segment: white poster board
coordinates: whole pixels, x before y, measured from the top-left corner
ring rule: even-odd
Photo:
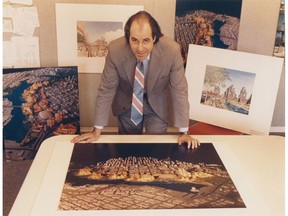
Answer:
[[[110,41],[124,35],[124,26],[129,17],[139,11],[144,9],[144,6],[122,5],[113,5],[91,4],[76,4],[56,3],[56,18],[58,59],[58,66],[77,65],[79,73],[102,73],[105,62],[106,50],[100,54],[90,54],[90,48],[97,49],[100,45],[102,50],[103,51]],[[86,41],[85,45],[81,45],[77,36],[80,30],[86,37]],[[88,49],[86,56],[79,54],[84,49]],[[118,26],[120,22],[121,27]]]
[[[283,59],[267,56],[202,46],[190,45],[189,48],[186,72],[189,87],[190,119],[199,121],[241,132],[248,134],[260,135],[269,134],[274,109],[283,63]]]

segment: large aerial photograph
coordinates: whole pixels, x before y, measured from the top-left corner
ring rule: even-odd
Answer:
[[[176,0],[176,8],[174,32],[175,40],[180,44],[183,58],[186,62],[188,52],[189,44],[201,45],[226,49],[237,50],[240,22],[241,16],[242,0],[229,0],[231,1],[223,0]]]
[[[81,210],[120,210],[153,209],[180,209],[203,208],[246,208],[245,204],[212,143],[203,143],[199,149],[189,150],[183,145],[173,144],[153,144],[149,143],[143,144],[134,143],[130,144],[100,144],[82,144],[75,144],[68,169],[60,200],[58,207],[58,211]]]
[[[75,134],[80,132],[79,100],[78,83],[78,73],[76,65],[69,67],[54,67],[32,68],[8,69],[3,69],[3,138],[4,160],[26,160],[34,158],[42,142],[49,137],[62,134]]]

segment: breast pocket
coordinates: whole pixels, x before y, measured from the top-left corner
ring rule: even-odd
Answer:
[[[158,78],[155,84],[155,88],[153,88],[157,91],[162,91],[168,87],[170,83],[170,79],[169,75],[165,75],[167,76],[158,77]]]

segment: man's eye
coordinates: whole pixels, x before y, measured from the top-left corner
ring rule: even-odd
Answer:
[[[147,44],[151,41],[149,39],[145,39],[144,42],[146,44]]]

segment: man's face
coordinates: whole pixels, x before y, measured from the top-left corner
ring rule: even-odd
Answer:
[[[129,43],[132,51],[138,60],[145,60],[149,54],[150,54],[153,48],[154,44],[156,38],[152,38],[152,31],[150,26],[148,22],[142,22],[134,21],[131,26],[130,29],[130,34]]]

